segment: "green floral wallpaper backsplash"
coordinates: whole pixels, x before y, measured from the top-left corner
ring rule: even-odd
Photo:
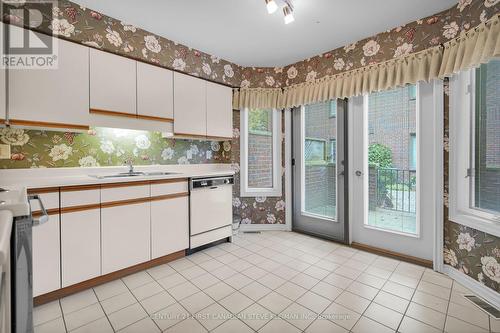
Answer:
[[[0,160],[0,168],[6,169],[21,168],[85,167],[104,166],[120,166],[127,160],[131,160],[135,165],[172,164],[231,163],[231,141],[221,142],[163,138],[160,132],[156,132],[103,128],[92,129],[85,133],[80,133],[34,130],[27,130],[12,128],[1,128],[0,133],[0,143],[11,144],[11,159]]]

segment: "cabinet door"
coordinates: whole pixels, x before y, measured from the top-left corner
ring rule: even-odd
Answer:
[[[173,75],[172,71],[143,63],[137,61],[137,111],[138,115],[154,120],[163,121],[173,121]]]
[[[150,202],[147,202],[102,208],[101,212],[102,248],[102,273],[105,274],[138,264],[150,260]]]
[[[8,80],[9,90],[9,117],[13,125],[34,125],[38,122],[49,124],[57,127],[82,129],[89,125],[89,116],[88,112],[89,106],[89,49],[84,46],[58,39],[54,39],[58,46],[58,69],[43,70],[25,69],[15,69],[9,70]]]
[[[233,125],[232,112],[232,89],[215,83],[207,82],[207,136],[228,138],[232,138],[232,129]]]
[[[206,81],[178,73],[174,73],[174,133],[180,135],[206,136]]]
[[[90,48],[90,109],[95,110],[136,115],[136,61],[123,57]]]
[[[32,234],[33,273],[33,293],[35,297],[61,288],[60,279],[60,229],[59,214],[49,215],[49,220],[45,223],[33,227]]]
[[[152,246],[152,259],[183,250],[189,247],[189,239],[188,196],[176,198],[156,201],[151,201],[151,224]]]
[[[62,287],[66,287],[95,277],[100,275],[101,271],[100,267],[101,263],[100,234],[100,209],[91,209],[82,211],[63,213],[61,215],[61,237]]]

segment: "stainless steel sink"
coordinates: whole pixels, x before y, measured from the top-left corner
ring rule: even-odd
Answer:
[[[88,175],[91,177],[97,178],[97,179],[118,178],[125,178],[129,177],[146,176],[144,177],[151,176],[158,176],[167,175],[178,174],[174,172],[125,172],[123,173],[114,174],[106,175]]]

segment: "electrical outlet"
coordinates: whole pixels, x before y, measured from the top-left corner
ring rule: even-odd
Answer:
[[[11,155],[11,149],[10,145],[6,144],[0,144],[0,159],[10,159]]]

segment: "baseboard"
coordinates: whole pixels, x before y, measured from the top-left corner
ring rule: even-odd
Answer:
[[[392,251],[375,247],[369,245],[353,242],[352,241],[351,247],[361,250],[384,256],[411,263],[430,268],[433,268],[433,261],[407,255]]]
[[[498,309],[500,309],[500,297],[499,293],[488,287],[484,285],[467,275],[463,273],[449,265],[444,264],[443,268],[443,272],[441,272],[445,274],[476,294],[478,296],[482,298],[487,302],[494,306]]]
[[[103,275],[66,287],[41,295],[34,297],[33,302],[35,306],[47,303],[70,295],[117,279],[140,271],[176,260],[185,256],[185,250],[183,250],[161,257],[142,263],[117,271]]]
[[[289,226],[285,224],[241,224],[240,226],[240,230],[241,232],[250,231],[254,232],[261,231],[290,231]]]

